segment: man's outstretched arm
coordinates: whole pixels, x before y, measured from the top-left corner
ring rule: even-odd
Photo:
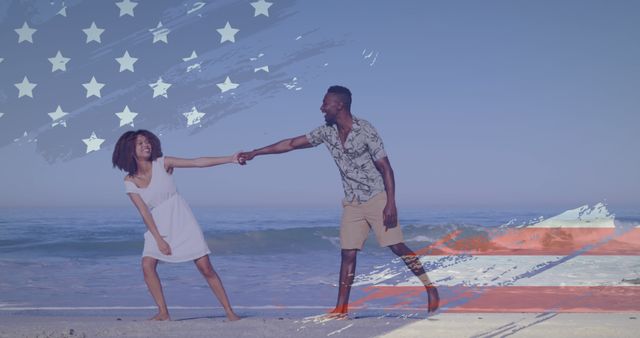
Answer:
[[[248,152],[243,152],[239,154],[239,160],[240,164],[244,164],[248,161],[259,155],[276,154],[284,153],[293,150],[309,148],[314,146],[310,143],[305,135],[299,136],[282,140],[271,145]]]

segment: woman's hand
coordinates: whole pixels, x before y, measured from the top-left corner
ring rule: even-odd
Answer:
[[[166,255],[170,255],[172,254],[170,246],[162,237],[157,243],[159,249],[162,254]]]
[[[231,163],[241,164],[240,163],[240,155],[242,151],[239,151],[232,155]]]

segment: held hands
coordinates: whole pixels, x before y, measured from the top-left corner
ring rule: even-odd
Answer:
[[[248,152],[238,151],[240,152],[237,152],[231,156],[230,163],[236,163],[242,165],[246,165],[246,162],[252,159],[256,156],[255,152],[252,151]]]
[[[251,151],[249,152],[240,152],[238,155],[238,163],[241,165],[246,165],[246,162],[252,160],[255,156],[256,155],[255,152]]]
[[[240,163],[239,156],[241,153],[242,152],[238,152],[234,153],[231,157],[231,163],[235,163],[239,164]]]
[[[395,203],[390,203],[388,201],[383,211],[383,217],[385,229],[386,232],[389,228],[393,228],[397,226],[397,209]]]

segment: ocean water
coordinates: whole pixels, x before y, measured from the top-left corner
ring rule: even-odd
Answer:
[[[0,209],[0,310],[99,308],[139,309],[154,306],[141,274],[140,261],[145,227],[134,207],[116,208],[32,208]],[[211,261],[222,279],[233,305],[240,309],[303,308],[315,310],[330,308],[335,303],[340,257],[338,230],[341,209],[337,208],[193,208],[212,252]],[[578,256],[569,258],[562,256],[487,256],[455,255],[451,256],[423,256],[422,260],[432,279],[443,285],[511,285],[564,286],[633,285],[640,277],[640,259],[636,256]],[[426,247],[455,230],[476,234],[523,223],[541,216],[548,218],[560,212],[546,211],[467,211],[407,209],[399,211],[406,243],[415,250]],[[358,257],[357,275],[351,299],[363,297],[370,285],[418,285],[417,280],[388,249],[379,247],[372,234]],[[159,270],[168,304],[173,307],[198,308],[219,307],[218,303],[192,263],[160,264]],[[628,212],[616,215],[616,221],[629,227],[639,223],[640,215]],[[372,307],[384,307],[390,305],[379,299],[364,305]],[[412,306],[424,306],[424,300],[418,297]]]

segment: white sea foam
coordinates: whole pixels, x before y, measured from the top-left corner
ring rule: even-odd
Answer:
[[[592,207],[588,205],[584,205],[578,208],[568,210],[558,215],[545,220],[540,221],[528,226],[530,228],[592,228],[615,228],[615,215],[610,213],[604,203],[598,203]]]
[[[405,239],[405,242],[428,242],[430,243],[435,241],[435,239],[427,236],[422,235],[418,235],[410,238]]]

